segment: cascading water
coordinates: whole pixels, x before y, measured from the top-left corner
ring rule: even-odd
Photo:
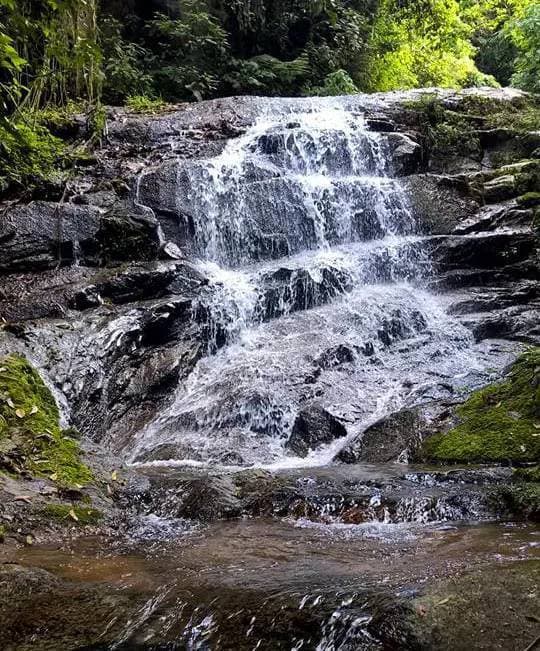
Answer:
[[[337,99],[305,104],[302,109],[262,118],[243,136],[231,142],[218,157],[178,168],[176,201],[191,236],[191,252],[210,281],[193,316],[206,319],[211,333],[210,352],[179,387],[173,405],[133,440],[128,451],[132,461],[160,460],[185,463],[274,466],[327,463],[348,440],[385,413],[429,398],[443,378],[451,377],[455,389],[467,385],[471,369],[482,364],[470,353],[472,334],[446,315],[442,301],[421,287],[431,266],[400,182],[393,177],[384,134],[369,131],[362,116],[351,113]],[[287,446],[298,410],[314,401],[346,423],[349,437],[312,451],[305,459],[299,459]]]

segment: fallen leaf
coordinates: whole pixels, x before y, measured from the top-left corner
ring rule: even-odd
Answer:
[[[28,545],[32,545],[33,543],[33,539],[31,535],[27,535],[26,538],[26,544]]]
[[[31,497],[26,495],[20,495],[14,497],[14,501],[23,501],[27,503],[31,503]]]
[[[450,597],[448,597],[444,599],[437,603],[438,606],[443,605],[450,601]]]
[[[111,477],[112,481],[117,481],[117,471],[115,470],[111,473]]]
[[[81,489],[84,487],[80,484],[76,483],[75,486],[76,488],[80,490]]]
[[[58,475],[56,472],[54,473],[50,476],[50,480],[55,481],[58,479]]]
[[[11,398],[8,398],[6,401],[9,407],[14,408],[15,408],[15,406]]]
[[[70,509],[69,513],[68,514],[73,520],[78,521],[79,521],[79,519],[74,510],[75,509]]]
[[[25,417],[25,411],[22,409],[17,409],[15,412],[16,416],[21,419]]]
[[[39,410],[38,406],[37,405],[33,405],[29,413],[32,415],[38,412]]]

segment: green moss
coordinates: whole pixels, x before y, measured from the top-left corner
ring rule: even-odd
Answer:
[[[538,482],[540,485],[540,464],[538,464],[533,466],[521,468],[516,468],[513,473],[513,478],[518,481],[527,482]]]
[[[533,192],[528,192],[524,194],[517,198],[517,203],[521,206],[528,208],[529,207],[534,207],[540,204],[540,192],[531,191]]]
[[[452,155],[480,155],[481,151],[480,141],[473,128],[468,116],[446,108],[440,98],[434,94],[424,94],[417,100],[405,103],[407,108],[422,114],[422,118],[419,122],[423,130],[429,149],[434,156],[441,157]]]
[[[11,355],[0,359],[0,448],[14,459],[14,466],[23,468],[36,475],[51,477],[60,483],[71,485],[89,483],[92,479],[92,474],[89,468],[81,462],[78,444],[61,430],[59,423],[59,411],[53,396],[35,369],[21,356]]]
[[[492,500],[499,506],[503,506],[506,510],[510,511],[513,515],[527,518],[536,521],[540,521],[540,483],[535,482],[499,486],[492,496]]]
[[[484,119],[484,126],[488,128],[507,128],[517,132],[526,133],[540,130],[540,101],[533,95],[515,98],[511,101],[478,95],[472,95],[464,98],[458,107],[458,111],[478,115]]]
[[[406,108],[421,114],[421,119],[416,118],[415,122],[421,126],[428,148],[435,157],[444,158],[450,156],[463,155],[475,157],[481,156],[482,149],[478,130],[505,128],[513,131],[518,138],[526,138],[530,133],[540,130],[540,101],[532,96],[520,97],[512,100],[487,97],[479,95],[464,96],[449,109],[445,104],[445,100],[432,93],[428,93],[413,101],[405,103]],[[506,152],[499,155],[498,165],[511,162],[520,156],[518,152]]]
[[[72,524],[77,524],[81,526],[97,524],[103,518],[103,514],[97,509],[86,506],[85,507],[62,504],[48,504],[43,509],[43,513],[46,517]]]
[[[26,121],[30,123],[34,123],[46,128],[55,134],[62,133],[75,127],[77,116],[86,112],[87,108],[82,102],[75,102],[71,100],[62,106],[49,105],[31,112],[24,112],[23,115]]]
[[[0,119],[0,191],[4,191],[13,186],[27,189],[43,183],[59,179],[66,162],[66,149],[63,141],[52,135],[49,130],[38,124],[31,124],[23,121],[15,122]]]
[[[135,113],[144,114],[153,114],[158,113],[166,107],[166,103],[161,99],[153,99],[143,95],[129,96],[126,101],[126,107]]]
[[[424,443],[421,455],[425,459],[437,462],[519,462],[539,461],[540,457],[540,348],[534,348],[522,355],[513,367],[507,380],[475,392],[457,411],[461,421],[459,425],[445,434],[438,434],[430,438]]]

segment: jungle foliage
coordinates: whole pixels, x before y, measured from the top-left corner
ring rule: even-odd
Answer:
[[[130,104],[133,109],[154,111],[160,102],[192,101],[231,94],[296,95],[336,94],[438,85],[449,87],[510,84],[536,92],[540,91],[540,3],[529,0],[215,0],[0,0],[0,192],[10,186],[29,187],[69,167],[71,150],[54,137],[41,112],[65,114],[67,107],[91,111],[90,130],[98,134],[103,122],[101,103]]]

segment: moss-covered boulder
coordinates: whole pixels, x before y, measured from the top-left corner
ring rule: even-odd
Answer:
[[[424,442],[420,455],[423,459],[436,462],[534,462],[540,460],[540,348],[534,348],[523,354],[514,365],[505,381],[474,392],[466,402],[458,408],[457,413],[461,421],[459,425],[448,432],[436,434]]]
[[[10,355],[0,358],[0,468],[15,473],[29,473],[36,476],[47,477],[62,484],[71,485],[82,485],[92,481],[92,474],[89,468],[81,461],[78,443],[64,431],[60,427],[58,407],[53,396],[38,373],[25,358],[17,355]]]
[[[537,96],[530,94],[521,94],[514,96],[492,93],[486,94],[476,89],[447,97],[434,93],[423,94],[418,98],[405,104],[405,119],[422,133],[430,171],[461,173],[468,170],[484,169],[486,163],[495,168],[533,156],[540,144],[540,101]]]
[[[55,520],[61,523],[73,525],[74,523],[81,526],[98,524],[102,520],[103,516],[102,512],[97,509],[87,505],[77,506],[66,504],[60,504],[53,503],[45,505],[43,509],[43,514],[49,519]]]

